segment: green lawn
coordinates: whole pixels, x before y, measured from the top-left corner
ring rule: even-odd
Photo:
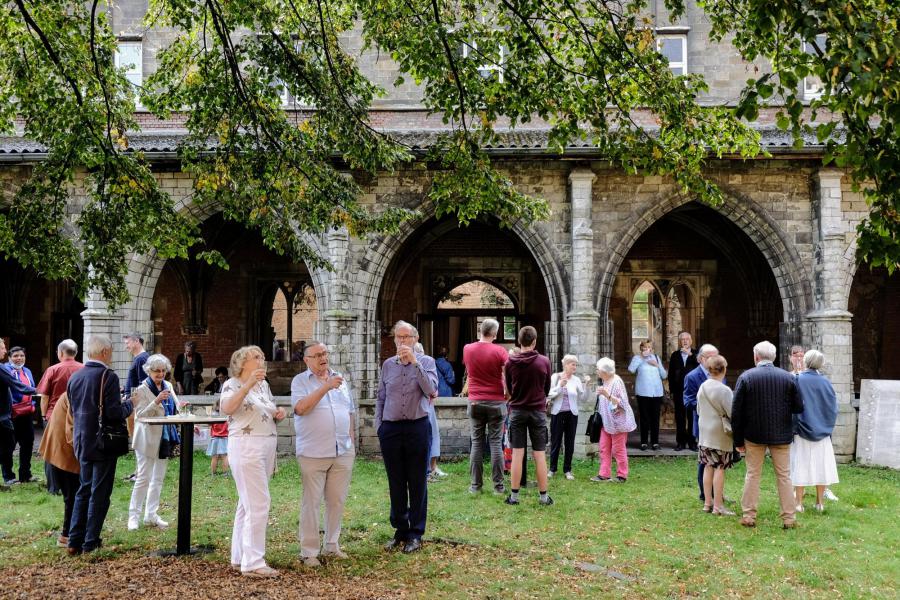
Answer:
[[[696,495],[694,459],[632,459],[630,480],[624,485],[590,483],[597,466],[587,461],[575,464],[576,481],[551,480],[551,493],[557,504],[547,508],[538,506],[536,490],[529,488],[520,507],[510,507],[489,492],[474,497],[468,493],[468,462],[443,464],[450,477],[430,487],[430,508],[425,550],[414,556],[384,553],[380,546],[393,534],[388,522],[387,483],[381,463],[361,460],[357,462],[344,521],[343,548],[353,557],[349,562],[328,564],[317,577],[369,581],[422,597],[763,597],[897,598],[900,593],[898,546],[900,535],[900,472],[843,465],[840,469],[841,483],[833,488],[841,501],[828,504],[824,515],[809,511],[800,516],[798,530],[781,530],[771,466],[766,466],[757,529],[740,528],[737,519],[702,514]],[[63,502],[29,483],[0,494],[0,563],[4,568],[53,563],[63,556],[51,534],[61,519]],[[110,512],[104,532],[105,547],[96,558],[63,559],[72,562],[140,557],[149,550],[174,547],[178,465],[170,465],[161,513],[173,526],[167,531],[126,532],[126,514],[131,485],[120,480],[133,469],[131,459],[121,459]],[[195,456],[193,543],[214,545],[216,551],[199,559],[226,565],[236,493],[230,478],[208,475],[208,458]],[[269,531],[268,558],[275,568],[304,571],[297,560],[298,470],[294,460],[283,459],[271,486],[273,501]],[[743,462],[727,474],[726,495],[739,501],[744,473]]]

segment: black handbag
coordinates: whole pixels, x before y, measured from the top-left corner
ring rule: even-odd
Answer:
[[[127,426],[124,420],[112,423],[105,423],[103,412],[103,400],[105,384],[105,377],[108,370],[102,374],[101,381],[98,408],[98,431],[96,439],[97,450],[108,458],[116,458],[124,455],[128,453],[128,433]]]
[[[602,418],[599,412],[599,396],[598,396],[594,412],[590,416],[587,423],[587,427],[585,433],[589,438],[592,443],[598,443],[600,439],[601,431],[603,425]]]

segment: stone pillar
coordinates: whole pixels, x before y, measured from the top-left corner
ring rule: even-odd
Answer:
[[[842,217],[841,202],[842,197],[841,184],[842,171],[826,167],[813,175],[814,201],[814,222],[815,262],[813,266],[815,310],[806,315],[804,346],[817,348],[825,354],[827,362],[825,371],[831,380],[837,394],[839,409],[838,420],[832,438],[836,455],[841,462],[853,459],[855,451],[857,415],[853,405],[852,352],[852,314],[846,310],[846,292],[843,288],[847,266],[844,259],[849,229]]]
[[[121,310],[110,310],[107,302],[101,298],[100,293],[96,291],[90,291],[86,303],[86,308],[81,314],[84,325],[84,338],[81,342],[81,348],[84,349],[88,337],[95,334],[108,336],[113,344],[113,362],[111,366],[121,376],[126,373],[131,363],[132,358],[125,350],[122,341],[122,333],[121,329],[123,317]]]
[[[327,306],[320,307],[323,327],[322,336],[332,353],[331,362],[335,369],[342,371],[351,377],[355,374],[349,372],[353,365],[351,354],[353,347],[353,333],[357,316],[352,309],[350,278],[348,273],[349,235],[347,228],[343,227],[325,234],[326,247],[333,270],[328,275],[328,286],[325,294]]]
[[[594,251],[592,223],[592,185],[595,175],[589,168],[579,168],[572,171],[569,176],[571,211],[571,231],[572,235],[570,309],[566,316],[566,338],[562,348],[565,353],[577,355],[580,364],[579,373],[591,375],[593,388],[596,376],[594,365],[598,357],[599,321],[600,315],[594,308],[591,291],[594,274]],[[581,457],[596,450],[583,435],[583,426],[593,408],[594,398],[589,394],[588,401],[580,407],[579,432],[576,454]],[[558,370],[562,367],[555,363],[554,370]]]

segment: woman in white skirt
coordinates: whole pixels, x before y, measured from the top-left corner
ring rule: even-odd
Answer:
[[[267,382],[263,351],[258,346],[245,346],[234,352],[230,364],[231,377],[223,384],[220,400],[221,412],[229,416],[228,457],[239,498],[233,527],[231,551],[231,566],[245,576],[256,577],[274,577],[279,573],[265,563],[265,543],[270,504],[268,482],[274,471],[277,438],[276,423],[285,417],[285,410],[276,406]]]
[[[144,509],[143,524],[164,529],[169,524],[158,516],[160,497],[169,458],[175,445],[180,442],[177,429],[174,425],[149,425],[141,421],[145,418],[175,415],[177,398],[171,385],[164,379],[173,368],[168,358],[160,353],[149,356],[143,367],[148,376],[138,387],[133,389],[131,398],[134,406],[135,424],[131,443],[136,456],[136,476],[129,507],[128,530],[133,531],[139,528],[142,507]]]
[[[794,486],[798,512],[803,512],[803,497],[806,486],[816,486],[816,500],[815,509],[821,513],[824,509],[823,500],[825,488],[839,482],[831,437],[836,421],[838,409],[835,391],[830,381],[820,371],[825,361],[824,355],[816,350],[810,350],[805,353],[803,360],[805,369],[797,377],[797,389],[804,406],[804,411],[795,416],[795,436],[790,448],[791,478]]]

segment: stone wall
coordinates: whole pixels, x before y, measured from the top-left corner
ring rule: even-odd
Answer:
[[[441,434],[441,457],[468,456],[470,444],[470,428],[467,413],[468,399],[459,397],[436,398],[435,404],[437,419]],[[359,406],[359,454],[373,456],[380,453],[380,448],[374,424],[375,410],[375,402],[370,400],[362,400]]]

